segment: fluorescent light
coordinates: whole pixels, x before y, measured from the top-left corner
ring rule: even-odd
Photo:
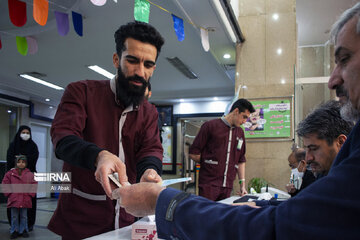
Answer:
[[[231,55],[229,54],[224,54],[223,57],[225,59],[230,59],[231,57]]]
[[[88,66],[88,68],[106,77],[110,79],[112,79],[115,75],[100,67],[96,65],[91,65],[93,66]]]
[[[46,86],[57,90],[62,90],[65,89],[61,87],[51,83],[45,81],[38,78],[36,78],[27,74],[20,74],[19,76],[24,78],[35,82]]]
[[[12,113],[12,111],[11,110],[7,110],[8,113]]]
[[[247,86],[245,85],[241,87],[244,89],[247,89]]]
[[[49,106],[50,109],[53,109],[53,106]]]
[[[48,98],[46,98],[45,101],[48,102],[51,100]]]
[[[213,99],[214,101],[218,101],[218,97],[214,97]]]
[[[233,30],[227,17],[221,4],[219,0],[214,0],[212,1],[223,23],[232,41],[232,42],[236,43],[236,39],[237,40]]]
[[[180,102],[184,102],[184,99],[180,99]]]

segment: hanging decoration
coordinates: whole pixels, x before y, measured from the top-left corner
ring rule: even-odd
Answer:
[[[178,17],[173,14],[172,15],[174,25],[174,29],[178,39],[178,41],[183,41],[185,37],[183,21],[184,20]]]
[[[33,55],[37,53],[38,49],[38,45],[36,39],[32,37],[27,36],[29,37],[26,37],[26,39],[28,47],[28,54],[29,54]]]
[[[210,47],[209,42],[208,30],[206,30],[202,28],[200,29],[201,35],[201,41],[203,48],[206,52],[208,52]]]
[[[106,0],[91,0],[92,3],[97,6],[103,6],[106,2]]]
[[[34,19],[39,25],[44,26],[45,26],[48,18],[48,14],[49,4],[47,0],[34,0],[33,3],[33,15]]]
[[[67,13],[57,12],[59,11],[54,11],[55,16],[57,25],[57,28],[59,35],[64,36],[69,32],[69,20],[68,15]]]
[[[10,19],[13,24],[18,27],[22,27],[26,22],[27,20],[26,3],[18,0],[8,0],[8,4],[9,14]]]
[[[73,25],[75,30],[75,31],[79,36],[83,36],[83,26],[82,15],[73,11],[72,12]]]
[[[148,1],[144,0],[135,0],[134,5],[134,19],[137,21],[148,23],[149,23],[150,5],[150,4]]]
[[[134,18],[138,21],[149,23],[150,5],[153,5],[162,10],[172,15],[174,29],[177,37],[178,41],[183,41],[185,38],[183,19],[179,17],[162,7],[148,0],[134,0]],[[15,26],[22,27],[27,22],[26,6],[25,2],[18,0],[8,0],[8,4],[10,20]],[[35,21],[42,26],[46,25],[48,17],[49,3],[54,4],[61,7],[61,6],[50,1],[46,0],[33,0],[33,16]],[[23,55],[34,54],[38,51],[37,40],[31,37],[26,38],[17,36],[16,39],[18,51]],[[58,33],[63,36],[67,35],[69,31],[69,17],[67,13],[54,11]],[[72,11],[72,18],[75,31],[79,36],[83,36],[83,23],[82,14]],[[209,51],[210,47],[209,42],[208,30],[202,27],[197,25],[187,19],[186,21],[190,24],[200,29],[200,32],[202,45],[205,51]],[[106,2],[106,0],[90,0],[95,6],[103,6]],[[1,38],[0,40],[0,50],[2,47]],[[116,3],[119,1],[115,0],[113,1]]]
[[[25,37],[16,36],[16,41],[17,49],[20,54],[24,56],[26,56],[28,52],[28,46],[27,41]]]

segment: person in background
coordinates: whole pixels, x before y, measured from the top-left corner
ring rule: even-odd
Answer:
[[[298,193],[316,180],[315,177],[311,171],[307,169],[307,164],[305,160],[306,153],[305,149],[296,147],[297,146],[293,146],[293,148],[292,153],[289,155],[288,160],[290,169],[291,167],[291,171],[290,184],[286,184],[286,188],[291,197],[295,196]]]
[[[121,197],[121,205],[129,212],[135,215],[140,216],[155,214],[158,237],[168,239],[240,239],[244,240],[253,239],[276,239],[283,240],[324,239],[328,240],[337,239],[358,239],[360,235],[358,216],[360,215],[360,187],[357,183],[360,175],[360,121],[358,121],[337,155],[327,176],[316,181],[295,196],[277,206],[269,206],[261,208],[254,208],[247,206],[232,206],[218,203],[170,188],[166,189],[154,183],[141,183],[116,189],[113,193],[113,197]],[[351,8],[345,11],[333,26],[331,32],[331,37],[335,45],[335,60],[337,64],[328,82],[328,87],[333,90],[342,85],[348,93],[353,108],[359,113],[360,109],[360,27],[360,1]]]
[[[15,191],[11,192],[6,191],[4,194],[8,199],[7,203],[7,207],[11,212],[11,221],[10,238],[14,239],[20,236],[27,238],[29,237],[28,221],[27,220],[27,209],[30,209],[32,206],[32,201],[31,199],[35,197],[35,193],[27,192],[18,192],[13,189]],[[24,155],[16,155],[14,162],[15,168],[10,169],[5,175],[2,181],[2,184],[36,184],[33,173],[27,168],[27,157]]]
[[[36,144],[32,139],[31,128],[25,125],[19,126],[19,128],[12,142],[11,142],[7,151],[7,171],[15,167],[15,156],[20,155],[25,155],[27,159],[27,167],[32,173],[36,172],[36,166],[39,155],[38,148]],[[36,219],[37,197],[35,196],[32,200],[32,205],[31,209],[28,209],[27,214],[28,225],[29,231],[32,231],[35,224]],[[10,215],[11,215],[10,210],[11,209],[7,209],[7,213],[9,224],[11,224]]]
[[[336,156],[345,142],[353,126],[353,123],[345,120],[341,117],[340,111],[341,105],[338,101],[330,101],[321,105],[315,109],[303,120],[298,124],[298,128],[296,131],[298,136],[302,138],[306,152],[306,161],[310,166],[314,175],[317,179],[327,175],[328,174]]]
[[[220,119],[216,119],[205,122],[201,127],[189,150],[189,157],[200,164],[199,183],[199,195],[215,201],[221,200],[229,197],[232,191],[236,174],[237,172],[240,182],[240,195],[248,194],[245,187],[245,164],[246,160],[245,155],[246,149],[244,131],[240,126],[246,122],[249,117],[255,110],[251,103],[245,99],[238,99],[231,107],[230,113]]]
[[[64,239],[82,239],[129,225],[134,222],[134,217],[128,214],[119,206],[119,202],[111,199],[111,188],[108,175],[117,172],[119,176],[119,182],[123,185],[146,181],[161,182],[163,149],[159,139],[158,114],[155,107],[144,99],[145,90],[156,67],[156,61],[160,53],[164,40],[158,31],[149,24],[135,21],[121,26],[115,33],[116,51],[113,55],[113,65],[117,70],[117,74],[112,80],[87,80],[70,83],[65,90],[51,127],[51,135],[57,158],[64,160],[63,172],[71,172],[72,193],[60,193],[58,204],[53,216],[49,223],[48,228],[59,235]]]

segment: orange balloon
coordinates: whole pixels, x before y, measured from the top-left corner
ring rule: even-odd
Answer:
[[[49,5],[47,0],[34,0],[33,3],[33,15],[34,19],[38,24],[43,26],[46,24],[48,16],[48,11]]]

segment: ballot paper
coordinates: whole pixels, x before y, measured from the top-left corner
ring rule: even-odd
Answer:
[[[163,180],[161,183],[161,186],[167,187],[166,186],[178,183],[189,181],[191,180],[191,177],[188,177],[184,178],[179,178]],[[122,187],[119,181],[118,174],[119,173],[114,173],[107,176],[119,187]]]

